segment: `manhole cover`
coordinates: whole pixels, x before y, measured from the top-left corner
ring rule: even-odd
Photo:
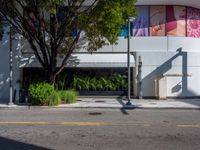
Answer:
[[[163,123],[169,124],[170,122],[166,120],[164,120]]]
[[[90,112],[89,115],[102,115],[102,113],[100,112]]]
[[[154,102],[150,103],[151,104],[156,105],[158,103],[152,103]]]
[[[105,103],[105,101],[103,100],[98,100],[94,102],[98,103]]]

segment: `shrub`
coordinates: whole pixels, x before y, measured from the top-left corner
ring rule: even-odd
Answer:
[[[89,91],[89,90],[96,91],[106,91],[104,90],[110,91],[114,91],[127,90],[127,77],[124,75],[119,74],[115,73],[113,75],[107,76],[98,77],[82,76],[74,76],[73,84],[73,88],[77,90],[82,91],[86,90]]]
[[[97,81],[96,77],[93,77],[90,81],[90,90],[95,91],[97,90]]]
[[[55,93],[54,87],[51,85],[50,85],[47,83],[41,82],[43,83],[34,83],[30,85],[28,90],[29,96],[31,100],[32,104],[39,105],[49,105],[50,103],[49,97],[51,96],[55,96],[51,94]]]
[[[77,76],[74,76],[73,88],[76,89],[78,89],[80,91],[84,89],[85,85],[84,80],[81,78]]]
[[[58,92],[60,99],[62,102],[66,102],[67,100],[66,91],[58,91]]]
[[[66,90],[68,91],[59,91],[59,95],[61,100],[62,101],[66,103],[75,103],[77,99],[77,93],[75,91],[71,90]]]
[[[58,92],[55,91],[52,93],[51,94],[48,98],[49,102],[49,105],[52,106],[59,105],[61,101],[60,97]]]
[[[59,75],[57,80],[55,84],[55,88],[58,90],[64,90],[67,83],[67,75],[65,74],[63,75]]]

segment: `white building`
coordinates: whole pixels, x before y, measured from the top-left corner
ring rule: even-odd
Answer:
[[[142,93],[143,97],[158,97],[162,98],[171,97],[177,97],[181,98],[192,97],[200,97],[200,18],[200,0],[138,0],[137,4],[138,8],[138,15],[131,27],[132,36],[131,41],[131,50],[132,54],[131,59],[131,65],[133,69],[133,80],[134,96],[138,96],[138,86],[137,82],[138,66],[138,57],[141,56],[142,62]],[[104,47],[93,54],[89,54],[83,49],[82,49],[72,55],[78,58],[79,62],[75,64],[69,63],[68,67],[87,68],[127,68],[127,39],[123,37],[119,37],[118,45],[112,45]],[[18,93],[20,86],[18,81],[22,81],[22,69],[25,67],[39,67],[39,64],[35,61],[34,56],[29,53],[25,53],[20,52],[22,41],[15,39],[13,47],[13,86],[16,91],[16,98],[18,98]],[[8,102],[9,96],[9,35],[5,33],[0,49],[0,102]]]

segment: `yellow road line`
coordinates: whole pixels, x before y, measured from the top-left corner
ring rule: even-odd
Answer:
[[[19,125],[17,124],[21,125],[25,125],[29,124],[32,125],[36,125],[49,124],[48,122],[0,122],[0,125],[7,124]]]
[[[10,121],[0,121],[0,125],[58,125],[75,126],[140,126],[142,125],[144,127],[151,127],[152,125],[147,123],[143,124],[117,124],[113,123],[115,124],[104,122],[26,122]],[[200,124],[179,124],[175,125],[170,125],[172,126],[180,128],[200,128]]]
[[[109,125],[108,123],[102,122],[55,122],[57,123],[51,122],[12,122],[6,121],[4,122],[0,122],[0,125],[69,125],[84,126],[100,126]]]
[[[63,122],[62,125],[71,125],[84,126],[101,126],[110,125],[108,123],[102,122]]]
[[[190,124],[186,125],[176,125],[176,127],[183,128],[200,128],[200,125],[191,125],[193,124],[189,125]]]
[[[144,127],[150,127],[152,125],[150,124],[144,124]]]

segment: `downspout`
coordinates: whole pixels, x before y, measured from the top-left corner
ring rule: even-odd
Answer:
[[[138,93],[139,99],[142,99],[143,95],[142,90],[142,63],[141,56],[139,56],[139,60],[138,69]]]
[[[133,96],[135,99],[138,95],[137,90],[138,87],[137,86],[137,81],[138,67],[138,56],[137,52],[133,52],[132,54],[134,58],[135,64],[133,68]]]

